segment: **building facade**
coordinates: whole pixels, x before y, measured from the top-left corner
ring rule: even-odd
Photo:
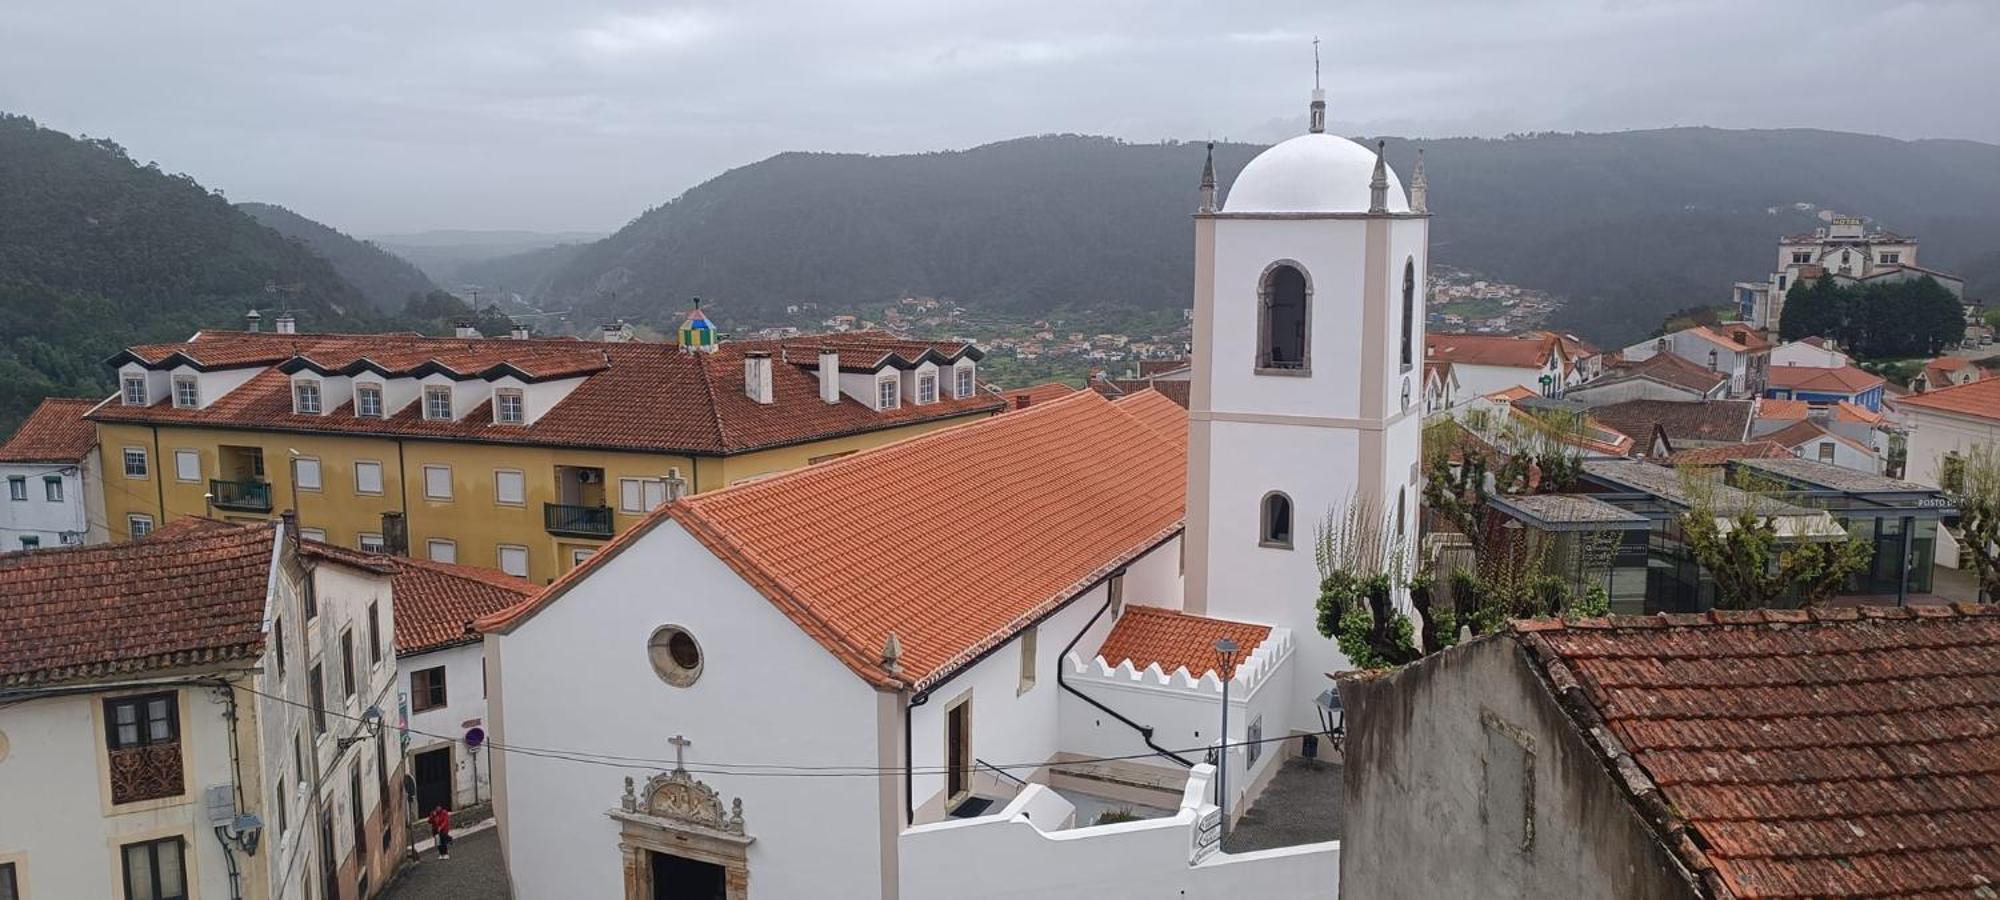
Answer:
[[[0,445],[0,483],[5,483],[6,495],[0,498],[0,551],[101,543],[109,538],[104,524],[105,508],[104,488],[94,426],[82,417],[98,402],[86,399],[51,398],[43,401],[7,442]]]
[[[0,614],[6,653],[0,653],[0,793],[8,798],[0,824],[0,868],[9,867],[16,898],[223,898],[373,897],[402,862],[407,835],[393,725],[395,662],[389,643],[394,614],[388,574],[300,554],[281,524],[239,526],[183,519],[138,542],[0,555]]]
[[[1780,330],[1785,294],[1799,280],[1828,276],[1864,281],[1899,270],[1916,268],[1918,247],[1915,239],[1886,231],[1878,226],[1871,230],[1862,217],[1835,217],[1827,226],[1782,238],[1777,249],[1775,269],[1765,282],[1742,282],[1735,285],[1735,300],[1744,319],[1759,329],[1775,332]]]
[[[501,570],[545,585],[669,498],[772,474],[997,412],[1002,404],[977,384],[978,349],[968,344],[929,344],[868,332],[786,342],[724,342],[696,350],[651,343],[205,332],[186,342],[130,348],[116,358],[121,392],[91,413],[109,468],[105,519],[112,539],[133,537],[179,515],[211,515],[235,521],[265,520],[281,509],[296,509],[304,537],[362,550],[406,549],[411,556]]]

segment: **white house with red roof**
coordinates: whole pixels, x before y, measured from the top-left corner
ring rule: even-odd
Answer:
[[[1211,164],[1196,217],[1195,344],[1187,409],[1150,389],[1111,399],[1091,390],[1037,401],[1007,414],[670,503],[530,600],[479,621],[491,683],[487,718],[509,751],[495,755],[496,816],[512,882],[519,896],[731,897],[1271,896],[1338,892],[1338,816],[1285,814],[1306,836],[1224,845],[1225,827],[1260,828],[1259,802],[1271,793],[1333,803],[1339,787],[1299,761],[1330,727],[1318,702],[1347,661],[1318,629],[1315,523],[1345,507],[1381,513],[1384,569],[1415,533],[1424,336],[1420,311],[1429,228],[1420,166],[1407,197],[1377,149],[1325,134],[1317,97],[1313,130],[1253,160],[1220,205]]]
[[[106,541],[104,489],[95,426],[82,417],[99,401],[89,399],[53,398],[45,399],[0,447],[0,482],[5,482],[6,494],[0,496],[0,551],[98,543]]]
[[[1930,486],[1953,487],[1954,472],[1962,472],[1962,462],[1976,447],[2000,445],[2000,379],[1987,379],[1898,398],[1897,407],[1908,430],[1906,478]]]
[[[1771,345],[1761,334],[1746,324],[1731,323],[1713,326],[1698,325],[1631,345],[1620,352],[1627,362],[1641,362],[1660,354],[1670,354],[1704,369],[1727,376],[1729,380],[1728,397],[1753,396],[1763,389],[1770,362]]]

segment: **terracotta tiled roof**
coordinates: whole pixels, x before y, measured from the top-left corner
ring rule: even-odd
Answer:
[[[1816,421],[1808,419],[1797,422],[1787,427],[1763,436],[1761,440],[1791,448],[1796,448],[1809,442],[1824,438],[1835,440],[1867,453],[1874,453],[1873,449],[1850,438],[1828,429]]]
[[[1591,415],[1623,434],[1651,438],[1655,423],[1664,429],[1669,439],[1675,442],[1692,441],[1722,443],[1740,443],[1746,439],[1753,404],[1749,401],[1725,400],[1686,401],[1632,400],[1591,408]]]
[[[88,399],[49,398],[42,401],[4,445],[0,445],[0,462],[75,462],[85,457],[96,444],[95,425],[82,417],[100,401]]]
[[[1790,458],[1795,455],[1788,447],[1768,440],[1760,440],[1746,443],[1696,448],[1674,452],[1667,462],[1675,466],[1717,466],[1736,459]]]
[[[1884,415],[1847,401],[1841,401],[1833,407],[1834,421],[1849,422],[1856,422],[1864,424],[1875,425],[1882,423],[1884,419]]]
[[[1158,414],[1082,391],[1022,411],[932,432],[834,461],[672,502],[531,600],[476,623],[481,630],[510,631],[638,541],[666,516],[681,525],[852,670],[877,686],[925,682],[957,668],[1176,532],[1185,512],[1185,442],[1165,437],[1145,422]],[[881,649],[892,632],[903,648],[900,678],[879,666]]]
[[[1119,408],[1134,416],[1163,437],[1176,442],[1185,450],[1188,433],[1188,410],[1157,389],[1149,389],[1127,395],[1115,401]]]
[[[1143,359],[1138,362],[1137,371],[1138,375],[1141,379],[1173,374],[1179,374],[1183,376],[1181,380],[1185,380],[1186,373],[1191,369],[1191,362],[1185,359],[1176,358],[1174,359]]]
[[[1837,367],[1773,366],[1768,369],[1767,382],[1770,387],[1826,393],[1856,394],[1884,385],[1882,379],[1863,370],[1850,366]]]
[[[1498,402],[1511,403],[1515,401],[1538,397],[1539,393],[1533,389],[1519,385],[1503,389],[1484,395],[1488,399]]]
[[[50,684],[252,659],[262,654],[264,609],[277,526],[208,524],[198,527],[175,524],[139,541],[83,547],[67,547],[0,554],[0,688]]]
[[[1729,376],[1696,364],[1671,353],[1657,353],[1644,360],[1619,366],[1616,375],[1591,383],[1595,385],[1628,378],[1643,377],[1707,394],[1729,380]]]
[[[1904,396],[1897,400],[1898,406],[1938,411],[1991,420],[2000,420],[2000,379],[1985,379],[1980,381]]]
[[[683,353],[673,345],[642,342],[587,343],[578,341],[433,338],[409,335],[288,335],[208,332],[186,342],[132,348],[113,360],[162,365],[181,359],[206,367],[267,366],[265,370],[204,409],[175,409],[166,398],[147,408],[107,403],[91,415],[98,421],[189,424],[224,428],[379,435],[516,444],[721,455],[999,410],[1003,401],[985,393],[880,412],[845,396],[836,405],[820,401],[816,370],[819,346],[839,350],[843,370],[963,354],[980,355],[970,344],[914,342],[875,332],[809,336],[781,341],[727,341],[713,353]],[[371,369],[403,373],[446,371],[466,376],[510,370],[530,380],[580,374],[583,382],[537,421],[525,426],[496,424],[484,403],[459,421],[423,420],[421,403],[411,403],[386,419],[356,418],[350,400],[331,396],[325,416],[294,414],[287,368],[301,367],[326,370]],[[743,354],[754,349],[772,354],[774,404],[761,404],[744,394]]]
[[[1269,636],[1269,626],[1202,617],[1154,607],[1127,604],[1124,612],[1103,643],[1098,653],[1111,667],[1130,659],[1134,668],[1144,670],[1148,665],[1158,664],[1162,672],[1170,674],[1184,667],[1196,678],[1216,668],[1218,660],[1214,646],[1222,637],[1229,637],[1240,646],[1239,663]]]
[[[1696,326],[1688,330],[1695,336],[1737,353],[1752,353],[1770,349],[1770,342],[1753,329],[1742,326]]]
[[[1109,380],[1119,395],[1130,395],[1149,390],[1156,391],[1184,409],[1188,407],[1192,382],[1184,378],[1121,378]]]
[[[478,635],[467,627],[475,620],[507,609],[538,593],[538,587],[527,581],[496,570],[407,558],[394,558],[397,573],[392,580],[396,623],[395,645],[398,655],[419,653],[478,640]]]
[[[1805,401],[1773,398],[1759,398],[1756,402],[1755,417],[1761,419],[1788,421],[1803,420],[1809,417],[1811,412],[1810,407]]]
[[[1554,687],[1560,703],[1576,721],[1665,844],[1718,896],[1743,898],[1977,896],[2000,879],[2000,606],[1925,607],[1766,611],[1583,621],[1514,623],[1513,632]]]
[[[1550,355],[1556,349],[1562,338],[1550,332],[1537,331],[1513,335],[1498,335],[1431,332],[1426,334],[1426,359],[1450,362],[1455,364],[1540,369],[1545,366]]]
[[[1076,391],[1077,389],[1061,382],[1051,381],[1027,387],[1004,391],[1003,395],[1009,409],[1019,409],[1060,398]]]

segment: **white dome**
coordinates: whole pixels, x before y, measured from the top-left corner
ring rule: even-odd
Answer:
[[[1223,211],[1233,213],[1368,213],[1376,152],[1346,138],[1324,133],[1307,133],[1274,145],[1257,156],[1240,172],[1228,191]],[[1391,212],[1409,212],[1407,198],[1395,171],[1389,169],[1386,208]]]

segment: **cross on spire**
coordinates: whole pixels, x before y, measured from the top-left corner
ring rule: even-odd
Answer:
[[[673,746],[676,758],[675,772],[685,772],[684,759],[684,750],[691,745],[692,741],[679,734],[677,734],[668,740],[669,744]]]
[[[1314,60],[1315,90],[1321,89],[1321,84],[1320,57],[1319,53],[1320,39],[1316,36],[1312,39]]]
[[[1315,84],[1312,94],[1309,121],[1309,131],[1316,134],[1325,132],[1325,95],[1320,83],[1320,66],[1319,49],[1320,39],[1316,36],[1312,40],[1314,60],[1314,78]]]

